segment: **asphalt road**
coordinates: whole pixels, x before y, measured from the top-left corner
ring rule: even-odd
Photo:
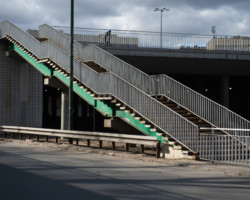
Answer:
[[[151,163],[139,160],[123,159],[112,156],[94,154],[83,152],[62,151],[58,149],[49,148],[22,143],[6,142],[1,141],[0,144],[0,200],[90,200],[139,200],[194,199],[250,199],[250,177],[229,176],[225,174],[211,171],[205,171],[188,168],[184,166],[178,166],[172,165]]]

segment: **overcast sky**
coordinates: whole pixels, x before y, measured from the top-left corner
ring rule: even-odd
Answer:
[[[211,34],[211,26],[216,24],[217,30],[217,34],[236,35],[250,35],[250,0],[75,0],[75,26],[80,27],[96,28],[119,29],[133,30],[152,31],[160,31],[160,12],[153,12],[156,7],[161,8],[165,7],[171,10],[163,13],[163,32],[172,32],[206,34]],[[45,23],[51,25],[70,26],[70,0],[0,0],[0,21],[8,20],[25,30],[29,28],[36,28],[40,25]]]

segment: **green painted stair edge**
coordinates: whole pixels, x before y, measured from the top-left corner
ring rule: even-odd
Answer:
[[[52,76],[52,70],[50,68],[45,65],[41,63],[37,63],[35,59],[32,58],[20,48],[16,45],[15,44],[11,44],[9,48],[9,50],[14,50],[16,52],[30,64],[33,66],[40,72],[45,76],[50,77]]]
[[[163,140],[163,137],[157,135],[157,132],[153,131],[150,130],[150,127],[145,127],[145,125],[140,123],[140,121],[136,119],[128,113],[123,110],[121,110],[110,102],[101,100],[97,100],[88,93],[81,88],[75,83],[73,83],[73,89],[76,94],[77,94],[96,109],[104,115],[110,117],[118,117],[122,118],[128,123],[145,134],[151,136],[156,136],[159,141],[163,142],[167,142],[167,140]],[[20,48],[16,45],[12,43],[10,49],[14,50],[16,52],[46,77],[50,77],[54,76],[57,78],[66,85],[69,86],[70,80],[62,74],[59,72],[54,70],[50,66],[44,65],[46,64],[36,62],[36,60],[32,58]]]

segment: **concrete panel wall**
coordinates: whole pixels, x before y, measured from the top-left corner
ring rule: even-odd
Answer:
[[[30,65],[16,55],[12,55],[6,56],[6,45],[0,43],[0,125],[30,126],[33,127],[42,127],[43,96],[43,78],[41,74],[35,69]]]

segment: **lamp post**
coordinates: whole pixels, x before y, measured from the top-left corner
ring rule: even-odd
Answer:
[[[73,129],[73,115],[74,111],[73,104],[73,69],[74,71],[73,61],[74,45],[73,47],[74,35],[74,0],[71,0],[71,11],[70,9],[71,14],[70,31],[70,65],[70,77],[69,94],[69,114],[68,129],[71,130]]]
[[[165,11],[170,11],[170,9],[162,8],[163,9],[157,8],[156,7],[154,11],[160,11],[161,13],[161,23],[160,36],[160,46],[162,49],[162,13]]]

